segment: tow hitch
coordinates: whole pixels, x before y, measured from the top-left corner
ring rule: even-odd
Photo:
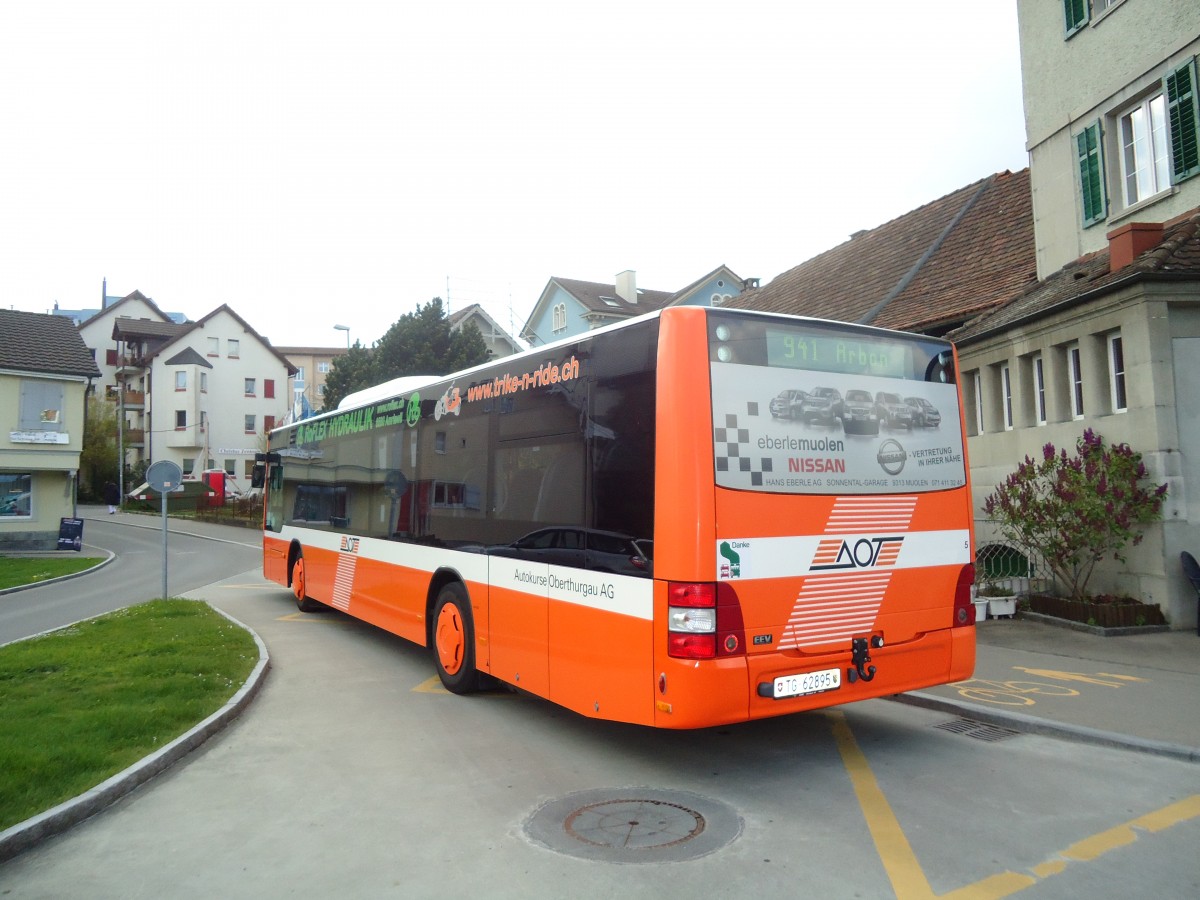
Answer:
[[[883,636],[875,635],[870,638],[852,638],[852,661],[853,668],[847,670],[847,679],[849,683],[854,683],[861,678],[865,682],[872,681],[876,673],[876,666],[867,664],[871,663],[870,648],[880,648],[884,645]]]

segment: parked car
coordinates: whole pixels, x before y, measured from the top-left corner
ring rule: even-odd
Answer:
[[[940,427],[941,417],[940,412],[928,399],[921,397],[906,397],[905,401],[913,410],[913,416],[912,421],[914,426],[925,427]]]
[[[621,533],[574,527],[559,526],[540,529],[525,535],[511,544],[489,547],[486,552],[493,555],[531,560],[550,564],[589,569],[593,571],[647,577],[652,575],[652,540],[635,538]]]
[[[842,421],[844,432],[848,434],[860,434],[877,435],[879,431],[879,417],[876,411],[874,399],[869,391],[858,389],[847,390],[843,403]]]
[[[898,393],[879,391],[875,397],[875,409],[880,422],[886,424],[888,428],[911,428],[913,423],[913,409],[902,398]]]
[[[806,423],[819,422],[823,424],[830,424],[842,416],[843,402],[840,393],[837,389],[828,387],[817,387],[805,397],[801,404],[799,416]]]
[[[795,389],[789,389],[783,391],[770,401],[769,408],[772,416],[776,418],[796,418],[804,399],[807,395],[806,391]]]

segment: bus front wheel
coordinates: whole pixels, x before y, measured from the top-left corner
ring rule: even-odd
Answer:
[[[306,577],[304,560],[302,553],[298,553],[292,562],[291,581],[292,590],[299,610],[305,612],[312,612],[320,610],[323,605],[307,596],[306,587]]]
[[[432,616],[432,654],[440,680],[446,689],[457,694],[465,694],[479,690],[480,680],[475,665],[473,624],[469,602],[465,589],[459,584],[448,584],[442,588],[437,597]]]

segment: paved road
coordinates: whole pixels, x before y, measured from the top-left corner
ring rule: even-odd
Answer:
[[[245,716],[174,768],[98,816],[0,866],[0,894],[6,898],[423,897],[747,897],[956,897],[1106,898],[1199,896],[1200,874],[1193,849],[1200,841],[1200,766],[1170,759],[1016,733],[964,734],[946,714],[878,700],[824,712],[694,732],[662,732],[586,719],[539,700],[507,692],[455,697],[439,688],[426,651],[337,613],[300,615],[287,591],[248,572],[193,592],[252,627],[270,647],[273,669]],[[722,841],[696,859],[587,844],[578,829],[599,797],[611,801],[658,800],[701,812]],[[648,807],[608,824],[630,839]],[[541,814],[558,811],[548,830],[534,828]]]
[[[95,510],[84,510],[85,553],[105,557],[105,550],[115,553],[113,560],[98,571],[81,577],[0,595],[0,645],[162,595],[162,534],[160,518],[123,513],[109,517]],[[261,543],[258,532],[171,519],[168,540],[168,593],[175,597],[213,582],[232,573],[261,569]]]

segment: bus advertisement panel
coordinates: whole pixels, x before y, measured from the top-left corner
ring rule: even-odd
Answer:
[[[428,647],[442,683],[455,693],[505,685],[547,698],[585,715],[669,728],[701,727],[877,696],[969,676],[974,658],[969,492],[953,351],[945,342],[852,326],[728,310],[675,308],[439,379],[407,380],[361,392],[337,410],[273,431],[267,455],[264,573],[292,590],[301,609],[337,608]]]

